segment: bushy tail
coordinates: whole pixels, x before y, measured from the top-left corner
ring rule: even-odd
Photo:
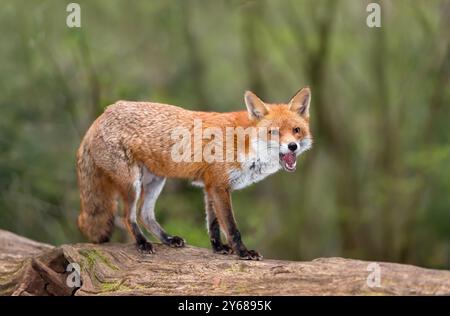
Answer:
[[[110,179],[95,163],[87,145],[83,142],[78,152],[77,159],[77,166],[78,182],[80,191],[81,209],[78,219],[78,226],[84,235],[85,235],[93,242],[100,243],[109,241],[114,229],[114,218],[117,207],[117,203],[115,197],[115,191]]]

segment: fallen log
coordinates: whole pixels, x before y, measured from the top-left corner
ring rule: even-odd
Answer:
[[[0,229],[0,295],[450,295],[450,271],[427,269],[409,265],[381,262],[372,263],[366,261],[338,258],[322,258],[307,262],[283,261],[279,260],[247,261],[237,260],[235,256],[229,256],[214,254],[209,250],[191,246],[181,249],[170,248],[160,244],[155,244],[156,253],[147,255],[139,253],[132,244],[82,244],[64,245],[56,247],[31,240]]]

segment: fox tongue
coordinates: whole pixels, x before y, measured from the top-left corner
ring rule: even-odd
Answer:
[[[283,154],[283,159],[288,168],[293,168],[295,164],[296,160],[296,157],[294,153],[288,153],[284,155]]]

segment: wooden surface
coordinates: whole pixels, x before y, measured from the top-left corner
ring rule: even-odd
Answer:
[[[132,244],[105,244],[101,245],[85,244],[64,245],[57,247],[32,241],[9,232],[0,230],[0,295],[209,295],[398,295],[433,295],[438,294],[450,295],[450,271],[432,270],[408,265],[379,262],[380,286],[368,286],[367,280],[371,271],[366,270],[371,262],[338,258],[322,258],[307,262],[282,261],[278,260],[248,261],[237,260],[236,256],[215,255],[210,250],[189,246],[182,249],[174,249],[155,243],[156,253],[149,255],[139,254]],[[76,263],[81,267],[81,288],[68,287],[66,281],[69,276],[74,277],[73,272],[66,272],[66,268],[69,263]]]

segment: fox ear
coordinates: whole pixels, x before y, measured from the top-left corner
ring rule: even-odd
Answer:
[[[309,118],[309,110],[311,98],[311,92],[309,87],[305,87],[296,93],[296,95],[290,100],[289,105],[289,109],[297,113],[301,116],[305,118]]]
[[[258,120],[262,118],[268,113],[268,109],[264,102],[257,96],[252,92],[250,91],[246,91],[244,96],[245,102],[248,112],[249,118],[252,120]]]

